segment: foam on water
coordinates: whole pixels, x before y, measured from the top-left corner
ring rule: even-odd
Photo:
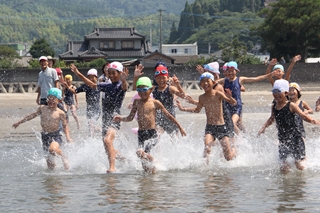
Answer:
[[[221,146],[218,141],[212,148],[209,164],[208,166],[202,156],[204,148],[203,127],[196,122],[191,122],[185,129],[187,136],[185,137],[178,136],[173,138],[166,134],[162,134],[157,145],[152,149],[151,154],[155,159],[154,164],[158,171],[173,171],[180,170],[217,173],[232,172],[233,170],[257,173],[265,171],[271,171],[278,174],[279,168],[278,152],[277,143],[277,136],[274,128],[269,130],[264,134],[256,138],[256,129],[251,126],[256,124],[249,124],[248,132],[236,137],[235,146],[237,153],[236,158],[230,161],[226,161],[223,156]],[[61,160],[56,158],[57,168],[53,172],[61,174],[104,174],[108,168],[108,160],[101,138],[93,138],[83,137],[79,135],[72,143],[66,144],[63,149],[68,158],[70,165],[69,171],[64,171]],[[123,125],[120,131],[118,131],[114,144],[115,147],[126,160],[121,161],[117,160],[116,163],[117,172],[122,173],[143,172],[141,162],[138,158],[135,153],[137,149],[138,141],[137,136],[131,131],[131,127]],[[11,160],[20,162],[23,166],[23,170],[35,170],[52,173],[47,169],[47,165],[42,153],[42,147],[40,133],[36,133],[38,140],[34,143],[27,142],[21,147],[15,147],[14,152],[10,154]],[[307,167],[307,171],[318,171],[320,168],[320,150],[319,137],[315,134],[310,134],[306,141]],[[8,161],[7,157],[8,153],[2,154],[1,160]],[[294,169],[293,159],[291,161]]]

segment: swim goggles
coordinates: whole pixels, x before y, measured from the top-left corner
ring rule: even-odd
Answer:
[[[136,88],[137,92],[145,92],[149,90],[151,88],[149,87],[144,87],[142,88]]]
[[[52,95],[48,95],[50,96],[47,96],[47,101],[54,101],[55,99],[59,99],[58,98]]]
[[[155,76],[160,74],[164,74],[164,75],[168,74],[168,71],[164,70],[160,70],[162,71],[155,71]]]

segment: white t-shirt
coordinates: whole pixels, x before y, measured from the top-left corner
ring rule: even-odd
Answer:
[[[44,71],[42,69],[40,72],[38,78],[38,85],[41,89],[40,98],[41,99],[47,98],[47,94],[50,89],[54,87],[55,87],[55,82],[59,80],[56,70],[52,68],[47,67]]]

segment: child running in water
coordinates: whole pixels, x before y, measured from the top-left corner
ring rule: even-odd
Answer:
[[[290,166],[286,159],[291,155],[295,160],[295,164],[297,169],[302,170],[305,168],[304,161],[305,163],[305,145],[301,131],[296,121],[296,116],[298,116],[305,121],[314,124],[320,125],[320,121],[312,119],[310,116],[305,113],[294,103],[288,101],[287,97],[289,90],[289,82],[283,79],[280,79],[275,81],[272,92],[274,99],[274,103],[271,109],[271,119],[268,120],[272,121],[275,120],[277,125],[278,132],[279,146],[278,144],[279,152],[279,156],[281,163],[280,167],[280,171],[284,173],[288,173]],[[266,123],[260,131],[262,134],[266,128],[272,124],[272,122]]]
[[[71,88],[70,90],[74,93],[78,93],[85,92],[86,94],[86,105],[87,103],[86,110],[86,115],[88,123],[89,129],[89,133],[90,137],[94,137],[95,133],[99,129],[101,133],[101,129],[97,127],[97,122],[99,118],[101,113],[100,100],[100,91],[96,89],[92,88],[86,84],[82,84],[77,88],[75,90]],[[90,69],[87,73],[87,78],[93,83],[97,83],[97,80],[98,74],[96,69]]]
[[[197,106],[194,108],[183,108],[177,99],[177,105],[180,110],[188,112],[199,113],[204,106],[207,119],[207,124],[205,130],[205,137],[204,146],[205,144],[204,153],[204,158],[206,158],[206,162],[209,163],[209,156],[211,152],[211,147],[217,138],[222,146],[224,156],[227,161],[234,159],[236,153],[234,148],[232,148],[228,137],[228,132],[223,115],[222,103],[223,99],[232,105],[236,105],[236,100],[232,97],[231,93],[224,93],[213,89],[213,85],[216,83],[212,74],[205,72],[200,77],[200,86],[204,89],[205,93],[199,96],[199,100]]]
[[[309,105],[304,101],[300,100],[301,94],[301,89],[299,85],[296,83],[294,82],[289,84],[289,88],[288,97],[291,102],[296,104],[306,115],[309,114],[313,114],[313,111]],[[306,133],[304,128],[303,121],[300,116],[299,117],[296,113],[295,121],[296,119],[296,123],[301,133],[304,140],[305,140],[306,136]],[[270,126],[274,121],[275,120],[271,117],[270,117],[267,122]],[[265,128],[263,128],[259,131],[258,136],[260,136],[265,130]]]
[[[145,161],[149,162],[153,162],[153,158],[150,153],[151,149],[157,144],[158,138],[156,129],[156,111],[160,110],[168,119],[178,127],[182,136],[186,136],[185,132],[177,121],[164,107],[161,102],[150,97],[153,87],[151,81],[148,77],[140,77],[136,83],[137,90],[140,97],[140,99],[135,99],[130,113],[127,117],[115,116],[113,120],[116,122],[128,122],[132,121],[137,112],[138,126],[139,124],[138,137],[139,148],[136,153],[138,157],[142,160],[142,166],[145,171],[154,173],[156,169],[154,166],[148,167]]]
[[[76,116],[76,111],[79,107],[78,106],[78,101],[77,94],[74,94],[74,90],[77,88],[72,84],[72,76],[70,75],[66,75],[65,78],[66,84],[63,84],[64,89],[63,92],[64,101],[66,105],[68,111],[70,110],[77,124],[77,127],[79,130],[80,126],[79,121],[77,115]]]
[[[157,84],[152,92],[153,98],[160,101],[169,113],[175,118],[175,111],[174,96],[176,95],[181,98],[187,98],[179,82],[179,79],[175,76],[172,77],[172,85],[169,85],[168,81],[169,79],[169,73],[167,67],[162,63],[156,66],[155,70],[154,77],[156,84]],[[177,133],[178,129],[177,125],[171,122],[161,111],[157,111],[157,117],[156,121],[157,125],[171,136]],[[134,73],[134,79],[133,84],[135,84],[139,77],[143,74],[142,69],[139,73],[139,71]]]
[[[89,79],[82,75],[74,64],[71,64],[71,71],[81,78],[84,82],[86,84],[92,88],[100,91],[105,93],[104,101],[102,104],[103,108],[102,127],[102,134],[105,150],[108,156],[109,164],[109,169],[106,171],[109,173],[116,171],[115,164],[116,156],[119,155],[118,151],[114,149],[113,143],[117,132],[120,128],[120,122],[113,121],[113,119],[116,114],[120,114],[120,109],[127,90],[128,86],[126,79],[128,75],[128,72],[123,72],[123,65],[119,62],[111,62],[108,68],[108,75],[111,83],[100,82],[98,83],[93,82]]]
[[[268,73],[270,74],[263,75],[256,77],[237,77],[236,75],[240,70],[238,69],[238,65],[235,61],[231,61],[227,63],[227,68],[225,72],[227,73],[226,77],[221,79],[217,80],[217,82],[222,84],[223,85],[226,92],[232,91],[232,97],[237,101],[237,105],[233,106],[228,103],[227,102],[227,107],[229,111],[231,114],[234,126],[235,133],[238,134],[240,133],[240,129],[238,128],[237,124],[239,120],[242,115],[242,108],[241,89],[241,85],[245,83],[252,83],[261,81],[265,79],[266,79],[274,73]]]
[[[219,73],[220,75],[219,68],[219,63],[217,62],[212,62],[208,64],[203,65],[205,66],[203,68],[201,65],[197,65],[197,67],[196,68],[199,73],[202,74],[205,72],[207,72],[211,73],[214,77],[215,81],[214,82],[213,89],[221,92],[224,93],[224,89],[222,85],[216,82],[219,78]],[[234,127],[230,112],[229,111],[226,106],[226,103],[223,99],[222,103],[223,111],[223,115],[227,130],[229,139],[235,138],[234,137]],[[191,96],[187,95],[187,99],[189,103],[197,105],[199,101],[195,101]]]
[[[59,128],[60,121],[62,122],[63,130],[66,136],[67,142],[72,142],[69,135],[69,132],[65,113],[57,107],[58,103],[60,102],[62,97],[62,93],[60,89],[55,88],[51,88],[47,94],[47,105],[41,105],[37,110],[37,111],[27,116],[21,120],[12,125],[13,128],[17,128],[21,124],[30,120],[31,120],[40,115],[40,121],[42,129],[41,136],[43,149],[46,153],[46,157],[47,165],[49,169],[54,169],[56,165],[54,159],[54,157],[56,154],[60,156],[62,160],[65,170],[69,169],[69,165],[68,161],[66,157],[62,152],[61,147],[63,142],[61,136]]]

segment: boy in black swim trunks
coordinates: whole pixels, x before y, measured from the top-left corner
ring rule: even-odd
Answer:
[[[48,105],[41,105],[37,111],[27,116],[21,120],[12,125],[13,128],[17,128],[21,124],[34,118],[40,115],[42,130],[42,134],[41,132],[43,147],[44,151],[48,154],[46,158],[48,167],[50,169],[55,169],[55,163],[53,157],[56,153],[60,156],[63,162],[65,169],[69,169],[69,164],[60,147],[62,145],[62,141],[60,132],[59,128],[60,120],[62,123],[64,132],[66,136],[68,142],[71,142],[65,113],[57,107],[58,104],[62,97],[61,90],[56,88],[52,88],[48,91],[47,100]]]
[[[216,139],[217,138],[222,146],[225,159],[228,161],[233,159],[235,155],[235,149],[231,147],[228,135],[229,135],[225,122],[223,115],[222,102],[224,100],[231,104],[233,106],[237,104],[236,100],[232,96],[231,92],[225,94],[219,91],[213,89],[213,85],[216,84],[214,77],[211,73],[206,72],[201,75],[200,80],[200,86],[204,89],[205,93],[199,96],[199,100],[195,108],[183,108],[177,99],[177,105],[180,110],[190,112],[199,113],[204,106],[206,114],[207,119],[207,123],[205,131],[205,141],[204,156],[209,164],[209,156],[211,151],[211,147]]]
[[[179,80],[176,75],[169,77],[168,69],[164,63],[157,63],[155,68],[154,79],[154,88],[152,92],[153,98],[160,101],[168,112],[174,117],[176,115],[175,111],[175,107],[174,103],[175,97],[186,98],[185,92],[183,90],[179,82]],[[178,133],[179,129],[176,125],[169,120],[167,118],[161,111],[157,111],[156,121],[158,133],[166,132],[172,137]],[[140,69],[136,69],[134,74],[133,85],[143,73],[142,71],[143,67]],[[171,79],[171,83],[169,83],[169,79]],[[135,87],[132,88],[135,90]]]
[[[130,113],[127,117],[115,116],[113,120],[116,122],[127,122],[132,121],[137,111],[138,122],[139,128],[138,132],[139,148],[136,153],[141,160],[145,160],[149,162],[153,162],[153,158],[150,154],[151,149],[157,144],[158,138],[156,127],[156,111],[159,110],[173,123],[178,127],[182,136],[186,136],[185,132],[177,121],[164,107],[161,102],[150,97],[153,87],[151,81],[148,77],[140,77],[136,83],[138,93],[141,98],[139,99],[135,99]],[[154,173],[156,168],[153,165],[151,168],[146,165],[146,162],[142,161],[142,165],[145,171],[148,171]]]
[[[280,170],[284,173],[288,173],[290,167],[287,161],[287,157],[291,155],[295,160],[295,164],[297,169],[302,170],[304,169],[305,155],[305,145],[302,133],[296,122],[296,116],[298,116],[305,121],[314,124],[320,124],[320,121],[312,119],[312,118],[301,110],[297,104],[288,101],[287,97],[289,90],[289,84],[287,80],[281,79],[275,81],[272,92],[273,92],[274,102],[271,109],[271,116],[266,124],[262,128],[259,133],[263,133],[267,127],[271,125],[275,119],[278,131],[279,147],[279,156],[281,163]]]

